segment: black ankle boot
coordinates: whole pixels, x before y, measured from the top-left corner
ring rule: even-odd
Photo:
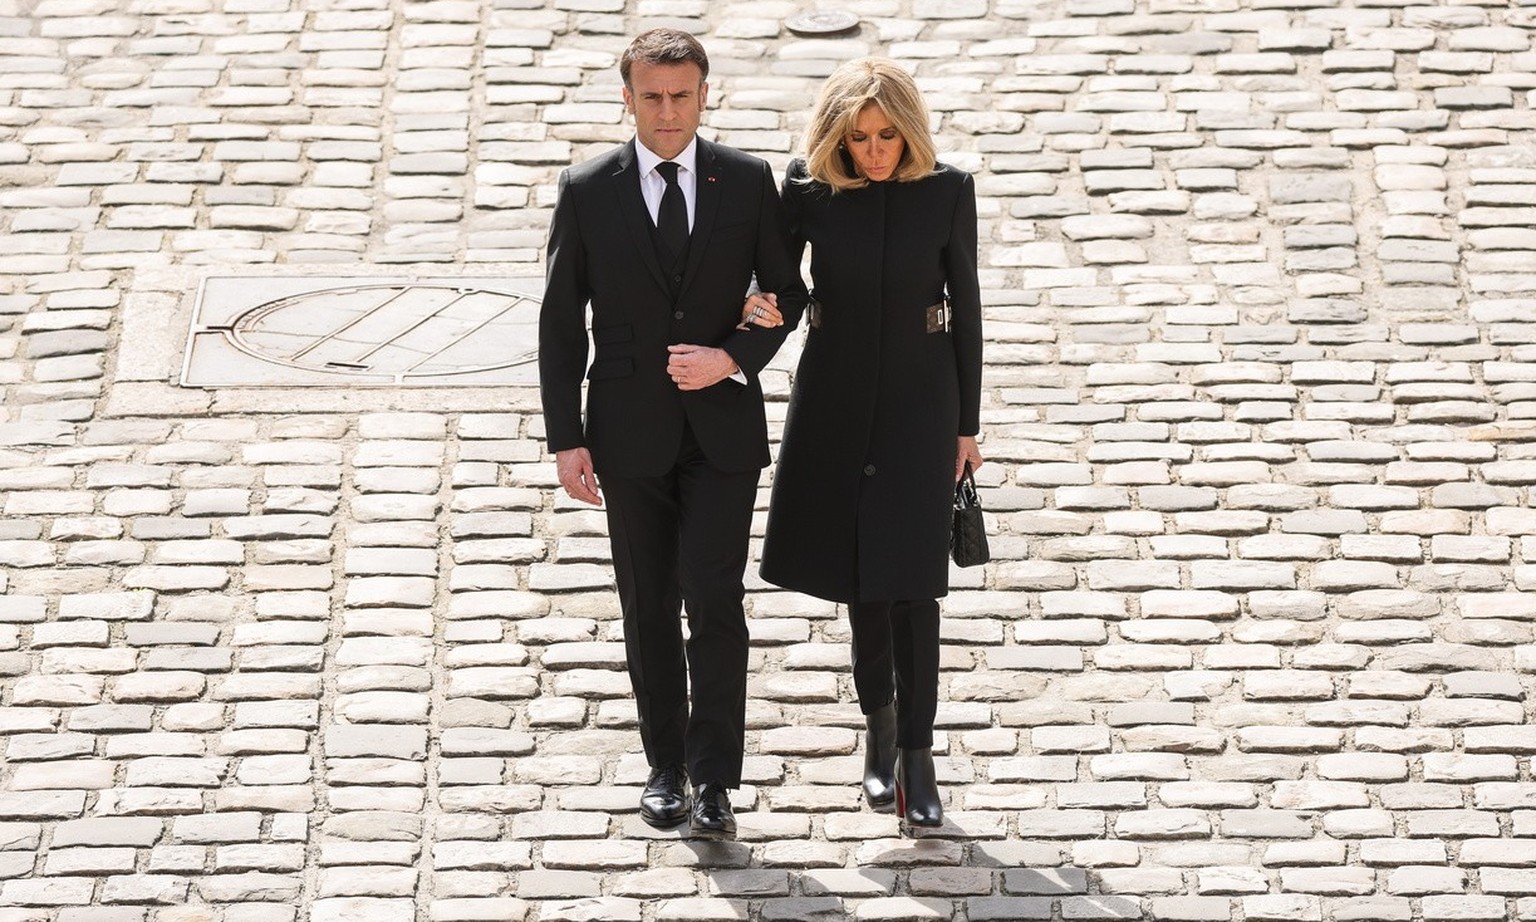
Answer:
[[[896,720],[895,707],[892,702],[866,716],[865,756],[863,780],[863,790],[870,806],[886,806],[896,798],[895,766],[896,760]]]
[[[938,789],[931,748],[918,749],[898,749],[896,765],[897,810],[899,817],[911,825],[929,827],[940,826],[943,822],[943,811]]]

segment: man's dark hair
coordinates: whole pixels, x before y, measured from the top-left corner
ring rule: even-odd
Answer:
[[[620,58],[620,72],[625,87],[630,86],[630,74],[633,63],[638,62],[654,65],[666,65],[690,62],[695,63],[701,71],[701,81],[707,78],[709,71],[709,63],[705,50],[699,41],[689,33],[669,28],[656,28],[637,35]]]

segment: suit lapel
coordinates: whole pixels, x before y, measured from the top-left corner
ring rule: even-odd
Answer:
[[[714,146],[700,137],[697,141],[696,162],[695,213],[690,241],[688,258],[679,294],[685,293],[702,263],[708,240],[716,219],[720,202],[722,178],[717,167]]]
[[[665,274],[658,258],[652,236],[652,224],[641,192],[638,167],[634,147],[635,141],[631,140],[620,151],[616,169],[609,179],[613,183],[619,210],[630,234],[635,248],[656,282],[664,292],[669,291]]]

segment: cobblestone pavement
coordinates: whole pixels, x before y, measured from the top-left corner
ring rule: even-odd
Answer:
[[[639,0],[0,0],[0,853],[0,922],[477,922],[481,920],[1471,920],[1536,919],[1536,641],[1536,5],[1258,0],[849,0],[859,31],[817,41],[781,27],[800,4]],[[531,388],[186,388],[175,386],[194,293],[203,276],[536,276],[558,169],[626,137],[614,63],[629,34],[659,23],[701,32],[716,62],[708,132],[785,165],[821,77],[841,59],[878,51],[914,66],[935,108],[947,159],[978,174],[989,341],[983,474],[996,561],[961,572],[945,605],[940,764],[950,823],[915,841],[859,802],[860,722],[849,687],[846,621],[834,606],[752,585],[753,671],[740,842],[713,846],[645,828],[634,810],[642,775],[601,516],[554,495]],[[770,376],[779,417],[793,350]]]

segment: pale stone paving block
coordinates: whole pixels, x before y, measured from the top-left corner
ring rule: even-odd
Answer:
[[[980,174],[989,323],[988,490],[996,492],[993,566],[956,575],[946,609],[944,722],[966,760],[944,765],[954,819],[964,834],[1031,836],[1047,783],[1081,784],[1076,750],[1036,756],[1015,728],[1112,726],[1111,747],[1080,766],[1091,775],[1190,770],[1194,782],[1159,781],[1161,807],[1205,813],[1229,836],[1256,802],[1271,804],[1281,780],[1361,786],[1390,811],[1465,811],[1459,786],[1475,786],[1476,814],[1521,814],[1520,765],[1527,754],[1515,670],[1531,671],[1520,540],[1525,466],[1516,441],[1465,442],[1468,425],[1523,418],[1528,307],[1518,300],[1528,207],[1514,92],[1480,78],[1497,66],[1527,71],[1529,39],[1516,12],[1487,7],[1148,14],[1127,3],[1082,3],[1045,14],[1006,2],[988,10],[929,5],[870,27],[917,68],[939,113],[946,157]],[[211,757],[151,730],[218,735],[212,746],[279,781],[305,778],[301,761],[324,700],[340,716],[419,719],[437,667],[449,667],[443,727],[498,735],[442,739],[448,809],[525,809],[543,803],[536,789],[502,787],[504,754],[559,761],[544,735],[595,726],[634,736],[626,677],[580,655],[546,681],[532,668],[555,645],[617,641],[601,516],[544,511],[537,411],[516,401],[513,412],[461,416],[453,505],[485,521],[450,519],[455,565],[441,662],[400,640],[429,636],[438,595],[350,595],[333,686],[284,671],[322,669],[317,639],[292,625],[325,623],[331,607],[329,537],[340,522],[358,578],[435,577],[436,559],[387,551],[436,547],[446,413],[394,411],[186,421],[184,433],[219,445],[179,450],[168,426],[138,419],[89,424],[82,438],[115,454],[58,453],[8,497],[15,559],[0,617],[15,629],[16,676],[107,675],[104,704],[12,704],[0,722],[33,733],[105,733],[108,759]],[[14,156],[64,167],[53,187],[12,188],[12,225],[27,295],[0,294],[0,314],[31,310],[12,352],[44,363],[15,390],[15,448],[72,442],[73,424],[45,431],[46,419],[89,420],[112,363],[74,362],[108,349],[120,267],[380,252],[442,259],[535,261],[558,166],[626,135],[611,81],[623,9],[608,1],[526,11],[486,29],[488,105],[519,107],[515,119],[481,127],[475,215],[495,225],[458,234],[463,183],[419,170],[466,171],[476,7],[462,3],[405,24],[399,85],[378,78],[392,37],[388,10],[322,13],[314,33],[294,14],[251,14],[254,32],[211,40],[213,53],[273,53],[292,38],[325,66],[274,59],[225,88],[195,36],[130,40],[129,51],[190,57],[147,89],[96,73],[70,90],[27,89],[19,102],[42,122]],[[994,895],[964,866],[935,885],[968,918],[1228,918],[1409,918],[1505,918],[1504,899],[1464,895],[1465,878],[1430,851],[1396,856],[1364,897],[1348,852],[1264,852],[1270,875],[1250,866],[1257,851],[1146,855],[1132,847],[1088,901]],[[726,140],[782,158],[825,60],[798,56],[775,15],[683,5],[657,9],[730,46],[708,120]],[[846,661],[846,629],[826,606],[780,592],[756,599],[754,734],[828,723]],[[442,871],[429,912],[442,919],[636,917],[647,894],[514,901],[510,870]],[[231,898],[294,893],[292,882],[237,856],[229,880],[189,890],[203,858],[161,850],[144,884],[112,876],[97,899]],[[861,860],[847,844],[896,834],[890,815],[821,812],[814,802],[797,827],[766,823],[726,860],[742,868],[767,836],[834,838],[814,854],[833,871]],[[96,93],[109,104],[155,102],[152,135],[56,122]],[[333,810],[391,800],[364,782],[426,775],[336,763]],[[242,544],[227,583],[151,570],[182,554]],[[200,800],[141,789],[101,792],[98,813],[207,809]],[[325,124],[337,105],[394,112],[391,170],[377,171],[378,131]],[[863,907],[808,893],[747,907],[766,918],[839,918]],[[120,642],[232,639],[238,659],[170,645],[131,672],[109,652]],[[1397,841],[1381,810],[1339,808],[1319,822],[1328,835]],[[139,31],[135,15],[47,20],[44,32],[76,41]],[[727,911],[691,878],[655,890],[687,918]],[[166,594],[146,607],[66,606],[81,593],[115,594],[134,582]],[[1106,832],[1104,816],[1052,856],[1009,854],[1003,867],[1053,867]],[[821,753],[788,751],[761,775],[766,798],[807,767]],[[406,904],[324,898],[311,911],[376,919]],[[192,121],[197,107],[228,113],[233,102],[271,109],[235,130]],[[985,80],[941,74],[937,53],[1017,70]],[[633,815],[634,788],[551,805]],[[1244,711],[1127,715],[1161,696]],[[1048,428],[1113,423],[1177,426],[1123,437]],[[591,571],[525,582],[550,551]],[[7,755],[99,756],[13,737]],[[841,648],[843,660],[790,660],[784,642]],[[238,232],[159,233],[205,212]],[[846,770],[826,783],[856,793],[857,730],[850,731]],[[881,893],[908,912],[921,866]],[[1078,391],[1077,363],[1128,368]],[[40,790],[24,809],[64,812],[85,806]],[[1054,464],[1074,478],[1042,489],[1017,484]],[[544,107],[605,120],[598,128],[541,118]],[[1295,564],[1282,583],[1231,563]],[[221,607],[226,584],[262,596],[244,608]],[[1027,811],[1015,829],[985,825],[988,810]],[[366,469],[335,453],[355,427]],[[88,507],[68,507],[76,484],[104,488]],[[369,240],[373,184],[388,228]],[[1323,92],[1290,76],[1317,68],[1332,81]],[[1019,791],[966,784],[965,777],[1020,780]],[[807,695],[778,677],[787,668],[819,684]],[[1353,208],[1374,182],[1382,217]],[[972,842],[956,861],[984,861],[993,843]],[[1435,312],[1433,322],[1403,323],[1398,306]],[[1474,291],[1462,321],[1457,266]],[[1255,830],[1313,837],[1306,823]],[[1424,424],[1382,440],[1369,427]],[[228,470],[233,445],[260,453]],[[298,129],[299,100],[321,119]],[[1436,820],[1398,817],[1411,834]],[[606,35],[602,51],[569,43]],[[59,87],[82,78],[61,62]],[[526,227],[504,221],[530,203]],[[339,499],[345,476],[363,495]],[[19,492],[56,493],[29,506]]]

